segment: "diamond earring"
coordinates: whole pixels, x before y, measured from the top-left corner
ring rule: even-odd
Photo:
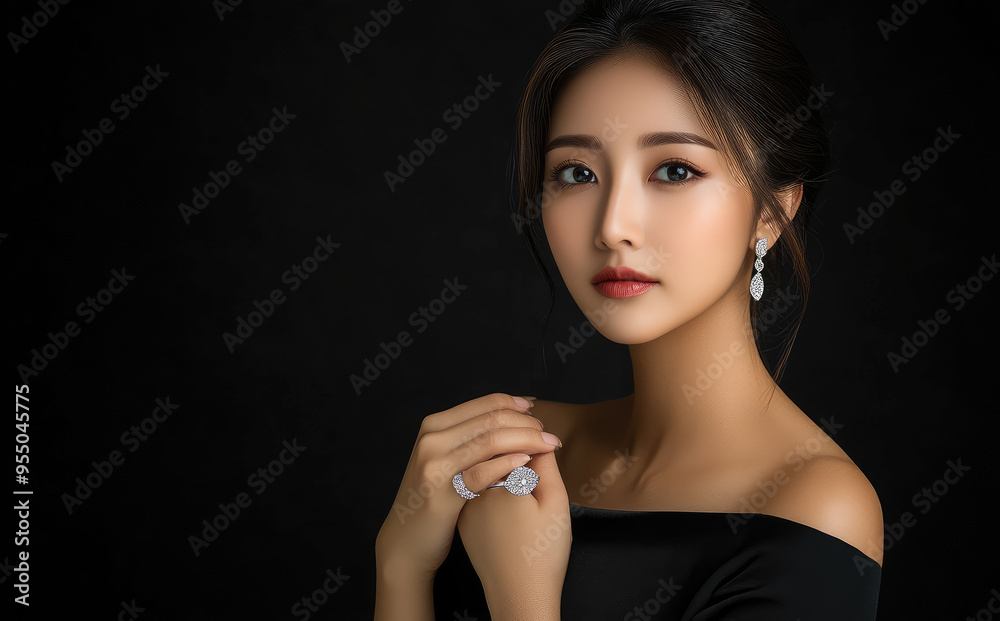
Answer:
[[[755,301],[759,301],[762,296],[763,290],[763,280],[761,274],[763,267],[763,262],[762,260],[766,253],[767,249],[767,238],[763,237],[757,241],[755,248],[756,257],[754,265],[757,272],[752,279],[750,286],[750,292]]]

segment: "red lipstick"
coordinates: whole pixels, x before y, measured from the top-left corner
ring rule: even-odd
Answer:
[[[592,278],[592,282],[600,293],[606,297],[615,299],[639,296],[646,292],[659,282],[655,279],[642,273],[625,266],[614,267],[610,266],[605,266]]]

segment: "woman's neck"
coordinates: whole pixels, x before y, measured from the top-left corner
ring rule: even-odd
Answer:
[[[693,319],[652,341],[630,346],[635,389],[627,408],[631,417],[625,422],[623,441],[636,457],[651,458],[658,455],[708,454],[745,445],[766,417],[772,396],[782,403],[788,401],[765,368],[752,339],[749,318],[739,301],[727,295],[714,306]]]

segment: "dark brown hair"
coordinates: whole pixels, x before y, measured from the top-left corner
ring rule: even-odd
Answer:
[[[716,140],[754,199],[754,221],[761,217],[783,232],[776,246],[769,248],[765,282],[780,283],[779,263],[789,262],[799,285],[799,315],[783,341],[782,355],[773,376],[778,382],[804,315],[810,287],[805,255],[807,222],[819,190],[820,178],[829,160],[829,138],[822,125],[820,86],[786,28],[771,12],[749,0],[587,0],[573,20],[565,25],[546,46],[528,74],[527,85],[518,110],[514,157],[517,177],[514,221],[543,272],[552,296],[545,324],[554,304],[554,283],[539,254],[544,235],[540,215],[549,198],[542,193],[544,149],[552,106],[564,85],[581,71],[611,56],[641,55],[677,78],[691,96],[703,126]],[[789,221],[778,195],[802,183],[803,194],[796,215]],[[760,303],[751,300],[751,322],[756,345],[761,351],[761,305],[776,288],[769,284]],[[770,260],[773,249],[779,260]]]

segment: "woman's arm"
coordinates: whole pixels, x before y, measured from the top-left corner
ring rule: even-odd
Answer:
[[[374,621],[434,621],[433,594],[434,575],[427,576],[402,563],[376,557],[376,600],[374,614]]]
[[[496,621],[561,621],[561,593],[546,592],[542,589],[534,589],[530,588],[522,588],[515,591],[494,597],[487,596],[488,605],[492,619]]]
[[[466,402],[424,418],[391,510],[376,537],[375,550],[377,580],[375,621],[433,621],[433,588],[434,576],[450,550],[458,518],[467,500],[453,485],[453,477],[461,472],[468,491],[478,494],[535,454],[547,454],[556,448],[543,437],[541,422],[529,414],[531,401],[504,393],[493,393]],[[419,504],[412,506],[419,489]]]

